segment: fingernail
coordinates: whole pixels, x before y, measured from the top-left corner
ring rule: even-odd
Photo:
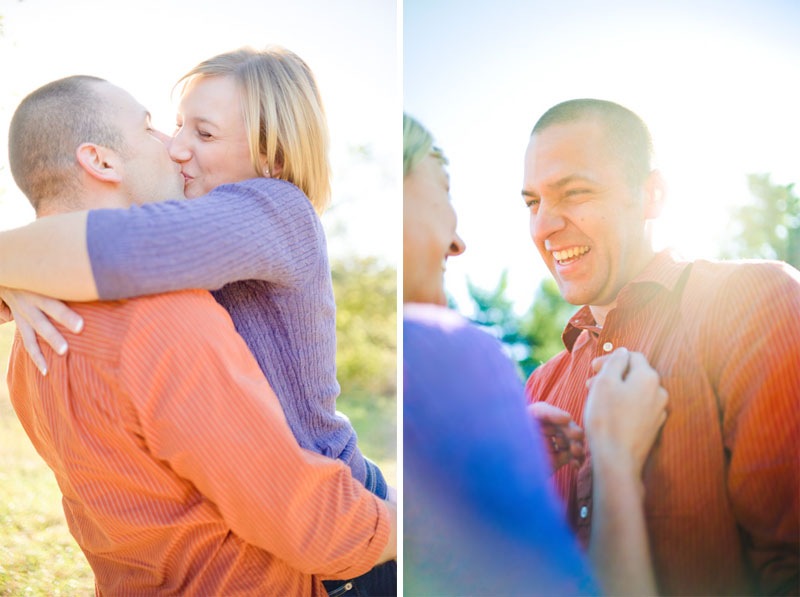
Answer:
[[[65,343],[60,343],[56,351],[58,355],[63,356],[66,352],[69,346]]]
[[[47,367],[44,365],[40,365],[39,367],[40,371],[43,376],[46,376],[48,371],[47,372]]]
[[[72,331],[75,333],[79,333],[82,331],[84,324],[83,318],[79,318],[77,322],[73,325]]]

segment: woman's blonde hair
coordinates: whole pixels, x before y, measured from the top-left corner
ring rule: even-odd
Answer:
[[[322,213],[330,201],[330,167],[328,159],[328,128],[322,102],[313,74],[307,64],[296,54],[282,47],[272,46],[260,51],[247,47],[218,55],[202,62],[180,78],[176,86],[181,85],[182,94],[192,82],[201,77],[232,76],[242,90],[242,109],[249,138],[251,159],[256,170],[260,175],[269,175],[292,182],[305,193],[318,213]]]
[[[434,140],[432,134],[419,123],[416,119],[405,113],[403,115],[403,177],[407,176],[423,159],[430,155],[440,160],[444,166],[448,163],[441,149],[434,146]]]

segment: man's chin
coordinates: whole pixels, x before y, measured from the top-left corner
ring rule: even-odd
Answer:
[[[582,302],[583,297],[582,294],[569,283],[565,283],[556,276],[555,279],[561,297],[567,302],[573,305],[581,306],[587,303]]]
[[[567,302],[575,306],[581,306],[593,304],[597,296],[595,293],[587,292],[585,289],[575,288],[573,284],[562,284],[557,278],[557,284],[562,298]]]

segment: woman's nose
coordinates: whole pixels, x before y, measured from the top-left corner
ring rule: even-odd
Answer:
[[[458,234],[456,234],[450,246],[449,251],[449,256],[456,256],[461,254],[465,251],[466,247],[465,243]]]
[[[190,160],[191,154],[187,144],[184,141],[184,137],[182,133],[182,129],[179,129],[173,136],[167,145],[169,154],[172,159],[177,162],[184,162]]]

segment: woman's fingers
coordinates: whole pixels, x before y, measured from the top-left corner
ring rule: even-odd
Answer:
[[[619,350],[605,358],[601,371],[594,377],[587,400],[584,420],[591,449],[596,453],[602,452],[615,458],[625,455],[630,456],[635,472],[639,473],[660,429],[667,417],[668,392],[661,386],[658,372],[649,365],[643,354]]]
[[[544,402],[534,402],[527,407],[534,417],[541,424],[566,425],[572,420],[569,413],[551,404]]]
[[[0,297],[11,312],[23,339],[24,346],[34,362],[44,375],[47,371],[47,366],[38,341],[37,335],[49,345],[59,356],[65,354],[68,348],[66,340],[56,327],[53,322],[59,323],[74,333],[79,333],[83,327],[83,321],[80,316],[61,301],[33,293],[16,289],[0,288]]]
[[[38,305],[39,309],[51,319],[62,325],[74,333],[80,333],[83,328],[83,318],[61,301],[47,297],[40,297]]]
[[[48,345],[50,345],[57,354],[62,355],[66,353],[68,345],[66,340],[43,312],[38,310],[28,312],[27,323],[31,326],[38,336],[42,338]]]
[[[83,327],[83,320],[80,316],[61,301],[47,297],[39,296],[34,306],[28,313],[28,317],[37,334],[60,355],[65,354],[68,348],[67,341],[54,325],[52,321],[59,323],[74,333],[79,333]]]
[[[551,462],[554,471],[567,464],[579,465],[585,458],[584,436],[584,430],[575,423],[569,413],[548,403],[537,402],[528,406],[529,413],[533,417],[544,440]]]
[[[595,373],[603,372],[622,378],[628,366],[630,353],[626,348],[622,347],[615,350],[612,354],[596,358],[592,362],[592,367]]]
[[[23,345],[36,366],[44,376],[47,374],[47,365],[38,343],[36,333],[33,327],[24,319],[20,319],[15,322],[23,340]]]

